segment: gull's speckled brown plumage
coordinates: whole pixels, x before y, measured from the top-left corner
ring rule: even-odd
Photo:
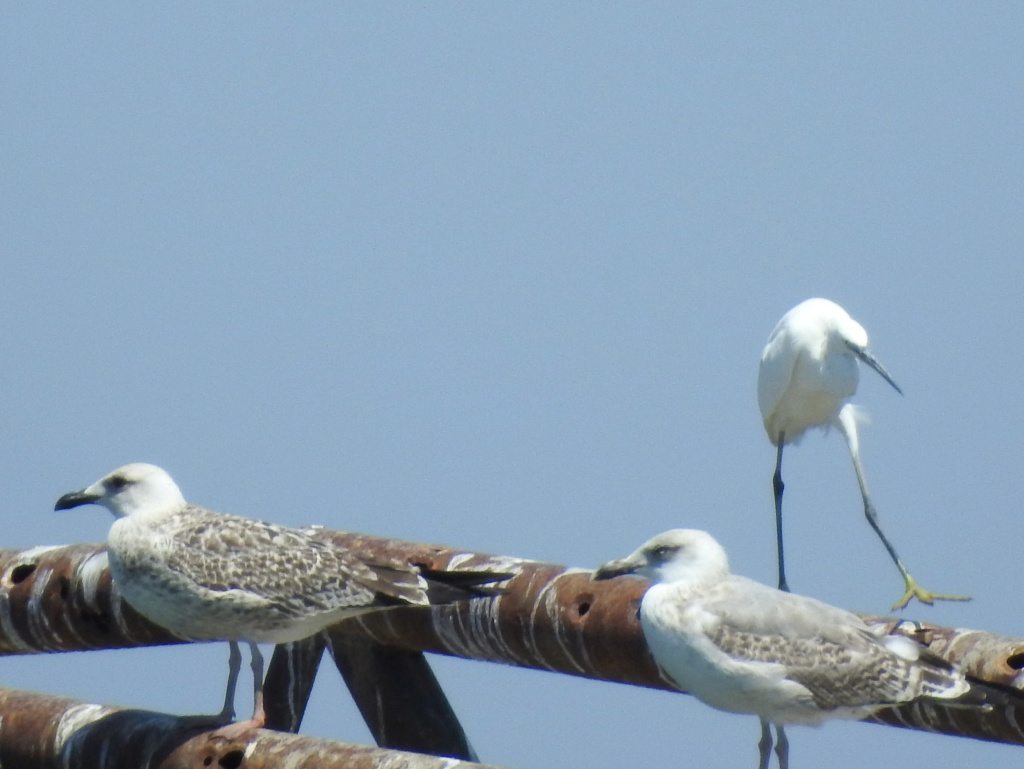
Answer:
[[[233,515],[219,513],[187,503],[168,473],[149,464],[131,464],[114,471],[84,490],[63,495],[55,506],[58,511],[93,502],[107,507],[117,517],[108,534],[107,547],[112,578],[124,599],[139,613],[183,638],[198,640],[228,640],[232,646],[228,687],[222,717],[230,718],[239,663],[237,641],[248,641],[253,656],[255,703],[253,719],[239,726],[246,728],[263,724],[262,687],[262,658],[256,643],[283,643],[303,639],[346,617],[400,605],[430,605],[494,593],[485,586],[509,575],[468,572],[421,572],[418,567],[399,561],[382,562],[367,555],[351,552],[318,538],[312,530],[291,528]]]
[[[154,621],[186,637],[198,639],[239,639],[276,643],[303,638],[336,621],[374,608],[401,603],[428,605],[426,581],[413,566],[397,562],[376,564],[315,538],[314,533],[211,511],[194,505],[187,505],[169,514],[139,518],[130,516],[117,522],[108,542],[112,573],[125,598],[135,608]]]
[[[808,597],[778,590],[730,573],[724,549],[705,531],[675,529],[654,537],[625,559],[609,562],[594,572],[598,580],[632,572],[655,581],[642,598],[639,615],[645,639],[657,664],[672,681],[707,704],[725,711],[756,714],[761,718],[760,767],[767,767],[772,742],[769,724],[776,725],[780,768],[788,766],[788,743],[783,725],[792,723],[816,725],[833,718],[863,719],[885,706],[932,698],[979,704],[986,701],[987,693],[973,688],[961,671],[906,637],[875,635],[857,615]]]

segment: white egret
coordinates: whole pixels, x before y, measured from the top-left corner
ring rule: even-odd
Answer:
[[[882,530],[869,494],[860,459],[855,407],[847,401],[855,393],[859,378],[858,359],[873,368],[898,392],[903,392],[885,369],[868,350],[868,335],[862,326],[851,318],[842,307],[826,299],[813,298],[800,303],[785,314],[772,332],[761,356],[758,381],[758,400],[767,436],[778,449],[773,485],[776,516],[780,590],[789,590],[785,577],[781,510],[784,486],[780,473],[784,445],[797,442],[807,429],[836,427],[845,437],[862,496],[865,516],[885,546],[906,582],[906,592],[893,608],[904,608],[913,596],[927,604],[937,600],[970,600],[967,596],[936,594],[921,588],[911,576]]]

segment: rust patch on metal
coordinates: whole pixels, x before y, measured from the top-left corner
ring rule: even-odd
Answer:
[[[595,583],[584,570],[403,541],[318,529],[317,535],[341,547],[357,550],[374,559],[399,559],[437,569],[487,570],[513,574],[501,595],[448,606],[396,609],[345,620],[330,630],[332,634],[365,634],[377,643],[411,651],[428,651],[663,689],[674,688],[660,674],[645,645],[636,613],[648,582],[631,576]],[[145,645],[179,642],[173,635],[146,621],[121,602],[106,570],[102,545],[0,551],[0,655]],[[1024,745],[1024,706],[1017,699],[1024,688],[1024,641],[981,631],[947,628],[884,617],[864,616],[871,625],[923,641],[934,652],[960,665],[970,677],[1007,689],[1009,705],[988,708],[952,707],[938,703],[919,703],[880,713],[874,720],[900,726]],[[303,697],[286,704],[293,710]]]
[[[295,769],[383,769],[400,765],[409,769],[488,769],[484,765],[411,753],[404,753],[260,729],[244,740],[226,742],[188,720],[159,713],[122,709],[0,687],[0,747],[5,767],[61,767],[65,769],[236,769],[278,769],[285,766]]]

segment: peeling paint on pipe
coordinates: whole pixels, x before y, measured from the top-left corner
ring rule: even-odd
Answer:
[[[112,589],[105,551],[102,545],[76,545],[72,546],[0,551],[0,654],[8,654],[114,648],[183,642],[178,637],[143,618],[122,601],[117,591]]]
[[[6,769],[192,769],[203,766],[212,769],[422,769],[489,769],[480,764],[413,753],[398,752],[261,729],[242,740],[227,742],[186,719],[147,711],[123,709],[0,687],[0,764]]]
[[[586,571],[500,556],[496,557],[434,546],[317,529],[316,536],[374,558],[396,558],[438,569],[453,568],[515,573],[502,596],[427,609],[405,608],[369,614],[337,624],[330,635],[361,633],[386,646],[497,662],[662,689],[676,688],[659,673],[646,647],[636,614],[648,582],[631,576],[595,583]],[[119,600],[105,569],[96,574],[96,560],[103,547],[94,545],[30,551],[0,551],[0,654],[173,643],[179,639],[141,618]],[[872,616],[864,619],[887,631],[915,637],[963,668],[971,677],[1009,689],[1014,697],[1024,690],[1024,641],[981,631],[955,629]],[[940,703],[921,703],[881,712],[873,720],[905,727],[1024,745],[1024,704],[985,709],[947,706]]]

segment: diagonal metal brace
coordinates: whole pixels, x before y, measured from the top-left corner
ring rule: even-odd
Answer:
[[[361,635],[333,633],[328,635],[330,648],[335,661],[378,746],[401,750],[407,750],[476,761],[477,757],[423,653],[381,645]]]

